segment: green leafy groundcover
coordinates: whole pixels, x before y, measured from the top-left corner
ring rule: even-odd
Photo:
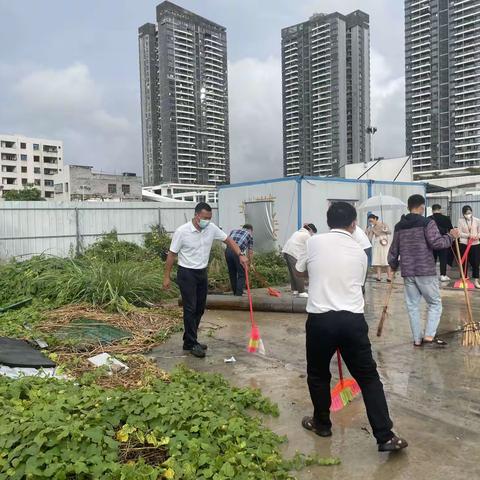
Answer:
[[[194,480],[251,479],[278,480],[295,478],[289,473],[308,464],[338,464],[338,459],[318,459],[299,455],[288,461],[281,457],[280,446],[284,440],[263,426],[261,420],[248,414],[246,409],[252,409],[265,414],[278,415],[277,407],[255,390],[232,388],[220,375],[202,374],[179,368],[173,375],[170,383],[158,381],[147,388],[134,390],[104,389],[97,386],[51,379],[26,378],[18,380],[0,379],[0,479],[125,479],[177,479]],[[135,452],[146,452],[144,456],[135,458]]]

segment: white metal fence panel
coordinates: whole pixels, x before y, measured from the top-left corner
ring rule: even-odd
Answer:
[[[116,230],[119,238],[141,244],[151,225],[161,225],[171,234],[177,227],[192,218],[195,205],[194,203],[154,203],[132,202],[115,204],[111,203],[49,202],[1,202],[0,207],[0,258],[4,260],[14,257],[25,257],[43,253],[59,256],[65,256],[77,252],[92,243],[104,234]],[[217,209],[214,207],[213,218],[216,223],[218,219]]]

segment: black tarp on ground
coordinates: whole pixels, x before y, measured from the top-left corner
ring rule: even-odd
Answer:
[[[27,342],[22,340],[4,337],[0,337],[0,364],[1,364],[11,367],[54,368],[57,365],[42,353],[34,348]]]

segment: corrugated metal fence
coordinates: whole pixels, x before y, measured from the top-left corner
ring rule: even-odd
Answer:
[[[0,202],[0,258],[5,260],[14,257],[30,256],[43,253],[59,256],[66,256],[80,251],[106,233],[116,230],[119,238],[139,244],[143,244],[143,236],[150,230],[150,226],[161,224],[169,234],[193,217],[194,203],[166,203],[128,202],[120,203],[82,202]],[[214,209],[214,221],[218,219],[217,209]]]

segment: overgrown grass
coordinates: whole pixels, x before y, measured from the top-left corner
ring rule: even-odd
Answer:
[[[61,271],[55,270],[44,272],[35,279],[40,295],[60,305],[71,303],[87,302],[114,311],[129,310],[129,305],[138,306],[147,306],[165,299],[174,297],[178,294],[174,287],[170,292],[165,292],[162,287],[163,279],[163,266],[160,261],[153,261],[141,263],[127,260],[118,260],[113,263],[109,263],[91,259],[87,257],[79,260],[67,260]]]

